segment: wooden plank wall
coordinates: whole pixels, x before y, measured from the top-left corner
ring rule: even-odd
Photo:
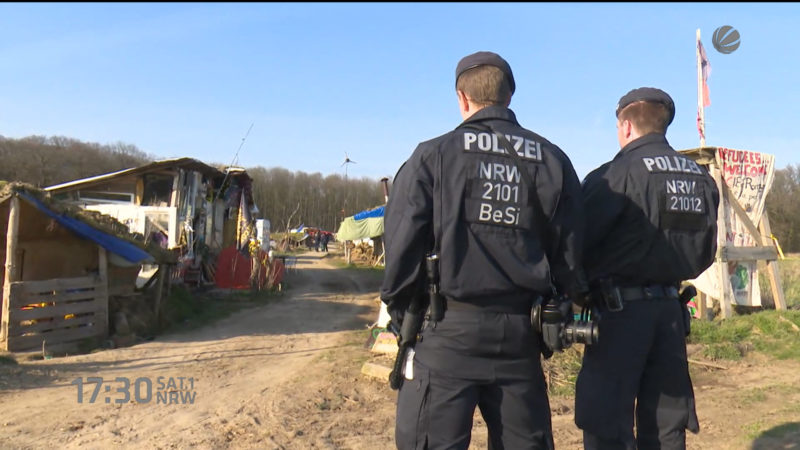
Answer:
[[[10,288],[7,351],[21,351],[41,348],[44,340],[47,345],[55,345],[97,336],[105,336],[108,331],[108,301],[107,284],[102,277],[91,276],[87,277],[55,279],[40,281],[12,282]]]

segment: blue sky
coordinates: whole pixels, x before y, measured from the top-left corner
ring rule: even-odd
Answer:
[[[243,167],[282,167],[295,171],[344,174],[345,151],[356,163],[348,167],[349,177],[391,177],[419,142],[442,134],[460,123],[454,88],[454,70],[459,58],[481,49],[497,52],[510,62],[518,86],[511,105],[522,125],[546,137],[568,153],[580,178],[617,153],[614,110],[617,100],[630,89],[646,85],[662,88],[674,98],[678,112],[666,136],[677,150],[699,146],[696,124],[697,85],[695,34],[698,27],[713,70],[709,79],[711,106],[705,109],[707,144],[774,154],[777,168],[800,163],[800,91],[799,4],[682,3],[632,4],[333,3],[230,3],[0,4],[0,135],[17,139],[29,135],[59,135],[102,144],[129,143],[159,159],[188,156],[210,163],[230,164],[249,127],[254,124],[235,161]],[[714,29],[730,24],[741,33],[741,47],[730,55],[717,52],[710,41]]]

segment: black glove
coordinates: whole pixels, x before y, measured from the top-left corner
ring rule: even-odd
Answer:
[[[542,338],[545,345],[552,351],[561,351],[570,345],[563,338],[563,330],[566,323],[572,320],[572,301],[563,295],[555,298],[551,298],[542,308]]]
[[[585,291],[583,292],[576,292],[571,294],[570,297],[574,303],[578,306],[582,308],[589,307],[593,306],[593,297],[590,291]]]
[[[573,302],[571,298],[567,296],[560,296],[555,300],[559,303],[557,307],[562,317],[562,322],[568,322],[572,320],[573,316]]]

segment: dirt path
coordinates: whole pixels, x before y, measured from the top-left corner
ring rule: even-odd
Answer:
[[[286,381],[302,378],[315,359],[352,342],[353,330],[364,330],[375,318],[376,276],[357,271],[333,270],[315,254],[298,257],[296,273],[288,275],[292,293],[266,306],[247,309],[207,327],[186,333],[163,336],[152,342],[92,354],[21,363],[17,366],[5,366],[0,387],[0,447],[16,447],[109,448],[123,446],[130,448],[216,448],[230,446],[268,447],[270,441],[285,442],[285,436],[276,425],[288,420],[279,410],[270,407],[278,397],[292,394],[280,390]],[[94,403],[90,403],[94,383],[83,386],[83,402],[78,404],[76,378],[87,381],[87,377],[101,377],[110,391],[102,387]],[[136,379],[149,379],[152,389],[150,402],[135,402]],[[118,404],[116,400],[124,400],[123,383],[115,381],[117,377],[127,378],[132,384],[128,391],[133,401]],[[183,377],[184,397],[163,393],[179,386]],[[158,403],[158,392],[177,400],[177,404]],[[140,381],[139,400],[146,400],[146,383]],[[159,391],[158,377],[162,377],[164,390]],[[167,386],[171,377],[175,385]]]
[[[365,327],[377,319],[380,274],[371,271],[334,269],[312,252],[299,257],[296,272],[288,276],[289,291],[273,303],[245,310],[196,331],[163,336],[152,342],[92,354],[0,366],[0,448],[133,448],[358,449],[393,448],[395,395],[384,380],[369,378],[359,373],[364,361],[390,365],[390,359],[369,352],[364,346],[368,333]],[[692,366],[702,432],[688,437],[688,449],[800,449],[800,362],[751,358],[727,365],[727,371]],[[555,397],[551,399],[556,448],[570,450],[582,449],[581,435],[573,423],[572,398]],[[127,401],[119,404],[121,383],[113,383],[117,377],[151,380],[151,401]],[[76,378],[101,377],[112,388],[109,393],[100,391],[94,404],[89,402],[93,385],[85,384],[83,402],[78,404]],[[486,430],[477,412],[471,449],[486,449]],[[174,405],[157,402],[158,393],[178,400]],[[176,383],[159,391],[158,376]],[[140,383],[140,399],[144,400],[145,385]],[[181,392],[179,376],[186,385]],[[185,395],[195,394],[193,402]]]

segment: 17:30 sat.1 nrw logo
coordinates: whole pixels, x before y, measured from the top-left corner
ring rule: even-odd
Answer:
[[[95,403],[100,397],[104,403],[112,403],[121,404],[134,401],[138,403],[150,403],[155,396],[156,404],[194,404],[196,393],[194,389],[195,378],[191,377],[168,377],[160,376],[155,379],[155,383],[148,377],[138,377],[132,382],[128,377],[117,377],[112,381],[106,381],[101,377],[76,378],[70,383],[77,386],[77,403],[83,403],[85,399],[90,403]],[[94,385],[91,391],[84,393],[84,385]]]

